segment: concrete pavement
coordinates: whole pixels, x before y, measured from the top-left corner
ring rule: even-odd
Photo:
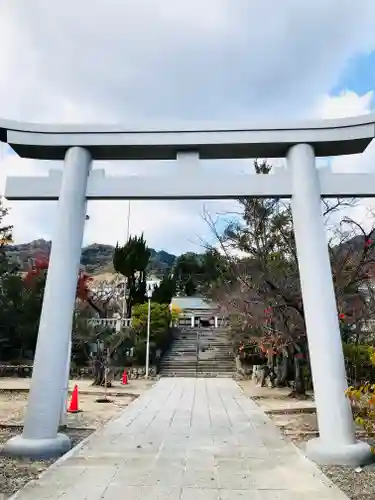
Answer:
[[[228,379],[191,379],[172,378],[161,380],[128,407],[121,416],[93,434],[82,444],[57,462],[36,481],[31,483],[12,498],[19,500],[152,500],[315,500],[343,500],[348,499],[314,465],[302,456],[292,444],[284,440],[279,431],[252,400],[245,397],[235,381]]]

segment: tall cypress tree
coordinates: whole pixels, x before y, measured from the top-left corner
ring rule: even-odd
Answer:
[[[145,302],[146,284],[146,271],[150,258],[150,252],[143,234],[140,236],[131,236],[125,245],[120,247],[117,242],[113,257],[113,264],[115,271],[123,275],[127,282],[127,288],[129,295],[127,302],[127,317],[131,318],[131,309],[134,304]]]
[[[153,301],[162,304],[170,304],[171,301],[176,292],[176,282],[175,278],[170,276],[167,273],[163,278],[159,285],[154,288],[153,295],[152,297]]]

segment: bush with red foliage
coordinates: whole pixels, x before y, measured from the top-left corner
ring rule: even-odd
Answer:
[[[48,257],[41,256],[37,256],[34,261],[29,267],[29,269],[24,278],[24,282],[27,287],[30,288],[35,284],[35,280],[42,275],[42,273],[48,269],[49,261]]]
[[[31,288],[35,284],[35,280],[39,277],[43,275],[42,273],[47,270],[49,265],[49,258],[42,256],[37,256],[34,260],[24,278],[24,282],[27,287]],[[79,299],[83,301],[87,301],[89,297],[90,291],[89,283],[94,279],[82,270],[79,271],[77,286],[77,290],[76,294]]]
[[[89,297],[90,292],[90,288],[89,285],[92,281],[94,279],[84,272],[86,271],[80,270],[78,277],[77,286],[77,298],[78,298],[82,301],[87,301]]]

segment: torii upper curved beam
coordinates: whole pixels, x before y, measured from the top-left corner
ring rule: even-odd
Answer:
[[[22,157],[39,159],[62,160],[70,147],[81,146],[89,150],[93,159],[102,160],[175,160],[178,152],[191,150],[198,151],[201,159],[226,159],[266,157],[271,158],[284,157],[291,146],[301,143],[307,143],[313,146],[316,156],[332,156],[362,153],[375,136],[375,113],[366,115],[343,119],[260,124],[238,124],[221,127],[207,123],[186,126],[181,126],[130,130],[120,126],[31,124],[0,119],[0,140],[7,143]]]

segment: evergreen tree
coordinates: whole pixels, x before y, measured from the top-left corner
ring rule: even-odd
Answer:
[[[130,238],[124,246],[120,246],[117,242],[113,257],[113,261],[114,269],[119,273],[123,275],[127,282],[127,288],[129,295],[127,302],[127,317],[131,318],[131,309],[134,304],[145,302],[146,284],[146,269],[150,259],[150,251],[142,233],[141,237],[135,236]]]
[[[0,347],[2,359],[22,359],[27,352],[33,353],[35,349],[44,288],[45,277],[40,277],[32,289],[26,286],[21,274],[20,265],[10,259],[7,252],[8,244],[12,242],[12,226],[3,223],[9,211],[0,203]]]
[[[172,272],[176,279],[177,288],[181,294],[188,296],[193,296],[199,293],[200,286],[203,275],[203,271],[201,261],[201,257],[195,253],[191,252],[187,252],[176,259]]]
[[[169,276],[165,275],[159,285],[155,287],[153,293],[152,297],[152,301],[162,304],[170,304],[171,301],[176,292],[176,282],[174,277]]]

